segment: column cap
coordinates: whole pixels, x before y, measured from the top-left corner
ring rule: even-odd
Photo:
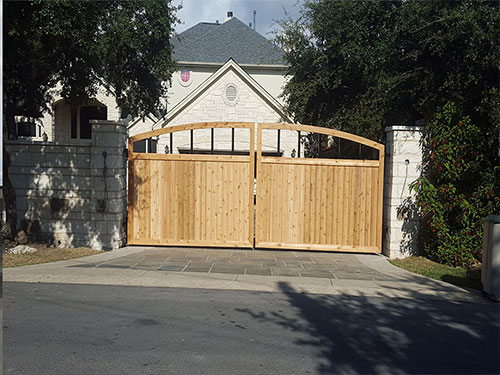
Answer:
[[[124,123],[120,121],[106,120],[93,119],[88,121],[90,122],[88,123],[95,124],[101,124],[118,125],[125,126],[125,124]]]
[[[424,130],[425,126],[423,125],[394,125],[385,128],[385,132],[402,131],[416,131],[421,132]]]

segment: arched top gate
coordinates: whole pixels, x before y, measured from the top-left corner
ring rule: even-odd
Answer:
[[[333,129],[307,125],[272,123],[233,122],[202,122],[168,127],[129,137],[129,207],[128,240],[130,244],[252,247],[336,251],[381,252],[384,145],[365,138]],[[134,151],[134,142],[165,136],[162,144],[168,153],[146,153]],[[214,129],[232,129],[225,145],[231,145],[230,149],[221,150],[214,147]],[[184,148],[178,147],[179,154],[174,151],[175,133],[190,131],[183,141]],[[244,150],[235,148],[235,135],[246,131],[247,142]],[[262,133],[276,130],[276,152],[270,152],[269,137]],[[200,139],[195,130],[211,130],[204,133],[203,141],[210,146],[203,150],[194,147]],[[280,138],[281,131],[297,132],[296,142],[291,146],[291,138]],[[343,155],[340,147],[345,144],[352,156],[359,146],[357,158]],[[314,138],[312,134],[324,135],[328,139]]]

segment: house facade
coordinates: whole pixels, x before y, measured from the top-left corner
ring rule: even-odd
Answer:
[[[163,99],[167,110],[162,117],[150,115],[143,119],[125,119],[111,90],[101,87],[95,97],[72,112],[68,103],[62,98],[56,98],[52,105],[52,110],[39,119],[29,121],[18,119],[20,136],[33,140],[44,140],[60,142],[91,138],[91,126],[89,121],[93,119],[117,121],[121,120],[129,122],[127,128],[130,136],[164,127],[187,123],[215,121],[274,122],[288,121],[282,107],[281,93],[285,82],[285,64],[282,50],[260,34],[228,12],[228,16],[223,23],[213,23],[201,22],[181,33],[174,40],[174,58],[177,62],[178,70],[173,74],[167,97]],[[190,134],[176,134],[173,143],[166,137],[148,140],[137,145],[137,151],[149,152],[174,153],[183,152],[191,143]],[[290,155],[297,150],[297,134],[280,134],[279,147],[277,134],[263,134],[263,150],[274,150],[280,155]],[[194,147],[202,151],[210,148],[211,141],[209,133],[200,131],[195,134]],[[216,150],[230,148],[231,136],[218,129],[215,135]],[[249,149],[249,140],[242,130],[237,130],[235,135],[236,143],[234,147],[240,152]]]
[[[266,122],[280,122],[287,119],[282,107],[281,93],[285,82],[285,64],[282,51],[271,42],[235,17],[228,17],[224,23],[200,23],[181,33],[174,43],[174,57],[178,65],[178,69],[173,76],[167,100],[167,113],[155,121],[151,118],[137,119],[129,124],[129,136],[134,135],[168,126],[197,122],[219,121]],[[166,153],[186,152],[191,146],[199,152],[210,152],[212,139],[209,130],[197,130],[192,143],[190,132],[176,134],[171,142],[168,135],[139,146],[140,151]],[[286,132],[280,135],[280,145],[278,151],[278,141],[276,132],[263,133],[263,151],[275,150],[278,154],[290,156],[297,148],[297,135]],[[225,129],[216,129],[215,134],[215,153],[224,150],[231,149],[231,134]],[[244,130],[236,130],[234,149],[239,152],[249,149],[249,139]]]
[[[37,119],[17,117],[16,120],[18,127],[18,135],[20,139],[39,141],[43,140],[61,143],[68,141],[76,141],[82,139],[91,139],[91,125],[90,120],[109,120],[118,121],[121,117],[121,112],[114,95],[103,86],[98,89],[96,97],[87,101],[86,103],[80,106],[72,113],[70,105],[61,97],[56,95],[52,104],[50,112],[45,112],[43,116]],[[59,92],[60,88],[56,87],[54,92]]]

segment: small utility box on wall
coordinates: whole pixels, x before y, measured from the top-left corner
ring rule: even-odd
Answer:
[[[482,265],[482,272],[481,279],[483,286],[483,293],[491,299],[496,301],[500,301],[500,215],[490,215],[483,219],[484,221],[484,233],[483,242]]]

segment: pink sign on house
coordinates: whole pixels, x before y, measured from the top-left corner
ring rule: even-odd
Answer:
[[[184,69],[182,70],[180,75],[182,82],[186,82],[185,83],[189,82],[190,78],[190,71],[188,69]]]

